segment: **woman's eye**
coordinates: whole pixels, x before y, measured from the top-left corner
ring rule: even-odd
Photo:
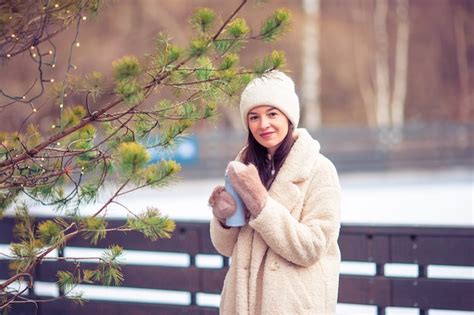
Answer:
[[[249,116],[249,120],[252,121],[257,119],[259,117],[257,116]]]
[[[278,115],[278,113],[276,112],[270,112],[269,115],[270,117],[274,117]]]

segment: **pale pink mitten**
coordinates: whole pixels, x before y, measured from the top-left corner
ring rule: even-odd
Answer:
[[[212,207],[213,215],[222,223],[224,223],[225,219],[231,216],[235,213],[236,209],[236,204],[234,200],[230,194],[225,190],[224,186],[217,186],[213,191],[209,199],[208,204]]]
[[[265,205],[268,193],[261,181],[257,169],[253,164],[247,165],[237,161],[233,161],[229,163],[227,170],[229,178],[234,188],[245,204],[250,214],[254,217],[258,216]]]

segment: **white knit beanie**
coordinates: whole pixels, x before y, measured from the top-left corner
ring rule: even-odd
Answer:
[[[248,129],[248,121],[247,116],[250,110],[257,106],[266,105],[272,106],[280,110],[286,116],[296,129],[298,125],[300,115],[299,100],[295,90],[294,83],[291,78],[286,75],[282,72],[277,70],[273,70],[265,74],[261,77],[253,79],[245,88],[241,95],[240,106],[241,119],[246,129]]]

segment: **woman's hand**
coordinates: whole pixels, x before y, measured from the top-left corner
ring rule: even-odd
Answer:
[[[256,167],[252,164],[246,166],[245,164],[235,161],[229,162],[228,171],[228,176],[234,188],[242,199],[251,215],[254,217],[258,216],[265,205],[268,193],[261,181]]]
[[[236,209],[236,204],[234,200],[231,195],[227,192],[223,186],[217,186],[213,191],[209,199],[208,203],[212,208],[213,214],[224,226],[225,222],[225,219],[231,216],[235,213]]]

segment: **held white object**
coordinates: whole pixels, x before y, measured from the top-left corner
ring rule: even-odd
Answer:
[[[242,200],[233,187],[226,171],[225,176],[225,189],[233,198],[236,204],[236,210],[234,214],[226,219],[226,225],[232,227],[239,227],[245,225],[245,220],[244,205]]]

